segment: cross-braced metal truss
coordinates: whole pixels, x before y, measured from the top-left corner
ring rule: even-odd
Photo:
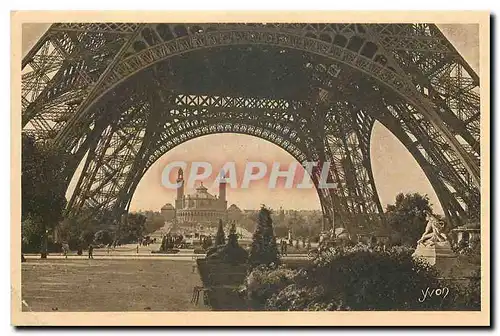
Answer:
[[[379,221],[383,212],[373,178],[370,155],[371,132],[375,121],[381,122],[404,144],[422,168],[435,190],[447,217],[454,225],[479,216],[480,152],[479,78],[438,29],[432,24],[204,24],[65,23],[53,25],[22,61],[22,110],[23,132],[31,133],[38,139],[49,139],[57,146],[63,147],[72,157],[65,180],[69,181],[80,161],[85,158],[84,167],[68,206],[68,215],[75,215],[84,210],[110,210],[117,219],[127,211],[135,188],[146,170],[162,155],[179,144],[202,135],[229,132],[249,134],[265,139],[283,148],[299,161],[331,162],[328,181],[336,183],[337,189],[317,189],[327,223],[332,224],[332,219],[352,229]],[[311,173],[316,185],[321,177],[317,169]]]

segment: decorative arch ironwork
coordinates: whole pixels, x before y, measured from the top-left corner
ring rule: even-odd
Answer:
[[[479,214],[479,121],[479,78],[435,25],[427,24],[213,24],[60,23],[53,25],[23,60],[22,112],[23,131],[63,146],[74,158],[68,169],[69,177],[85,153],[89,153],[76,192],[81,201],[71,203],[70,212],[84,205],[98,210],[109,207],[108,198],[117,198],[113,209],[117,215],[126,209],[129,189],[110,184],[118,174],[128,185],[135,180],[152,157],[147,148],[158,144],[162,136],[157,126],[170,124],[167,128],[194,126],[194,120],[229,120],[235,125],[241,122],[228,109],[238,109],[252,126],[264,119],[283,128],[274,130],[282,136],[287,128],[300,134],[293,143],[317,161],[334,161],[329,177],[339,188],[334,195],[320,196],[325,213],[334,211],[357,222],[361,216],[372,218],[382,213],[372,175],[369,156],[370,136],[374,121],[379,120],[395,134],[416,158],[434,187],[448,217],[456,224]],[[266,82],[269,93],[254,87],[244,92],[221,86],[218,93],[210,89],[220,84],[216,78],[231,79],[227,71],[215,65],[222,60],[239,69],[237,74]],[[182,59],[203,73],[204,85],[196,85]],[[260,70],[251,59],[267,60],[268,69]],[[189,136],[180,128],[178,137]],[[164,105],[183,107],[165,110]],[[274,90],[283,85],[287,90]],[[187,100],[179,104],[180,96]]]

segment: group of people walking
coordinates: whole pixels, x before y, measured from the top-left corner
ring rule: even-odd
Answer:
[[[286,256],[288,253],[288,246],[293,246],[297,249],[301,247],[309,250],[311,247],[311,241],[308,239],[304,238],[303,237],[301,241],[298,239],[294,240],[292,239],[288,239],[282,238],[279,243],[280,247],[280,251],[283,256]],[[302,244],[302,246],[300,246],[300,241]]]
[[[62,250],[63,256],[67,259],[70,252],[69,244],[65,243],[62,243]],[[94,259],[94,253],[93,255],[94,247],[92,244],[89,244],[88,249],[88,258],[90,259]],[[77,252],[77,255],[82,255],[83,253],[82,249],[80,247]]]
[[[282,256],[286,256],[287,254],[287,247],[288,245],[286,240],[282,239],[280,242],[280,251]]]

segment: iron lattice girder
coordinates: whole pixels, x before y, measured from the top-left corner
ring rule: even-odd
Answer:
[[[374,117],[388,128],[405,146],[412,154],[424,171],[434,187],[445,212],[450,214],[450,219],[455,223],[459,223],[461,218],[465,217],[465,206],[473,217],[480,213],[479,205],[480,199],[479,191],[472,181],[468,172],[462,165],[461,161],[456,159],[456,155],[440,134],[429,123],[423,116],[403,101],[382,88],[370,91],[366,88],[373,84],[368,81],[361,85],[353,85],[336,88],[344,93],[343,97],[353,106],[351,110],[360,109],[368,116]],[[370,92],[361,100],[356,98],[364,94],[362,92]]]
[[[361,213],[369,213],[374,214],[383,212],[376,189],[371,167],[370,152],[370,137],[375,119],[357,108],[346,101],[340,100],[333,103],[328,101],[327,105],[328,111],[325,117],[325,121],[329,126],[325,131],[325,145],[327,149],[327,158],[332,161],[335,167],[334,175],[338,186],[338,192],[345,201],[344,206],[349,209],[348,213],[354,214]]]
[[[446,216],[450,222],[459,225],[462,219],[467,217],[462,205],[457,200],[457,194],[452,193],[446,185],[439,173],[439,167],[435,165],[431,165],[428,160],[416,146],[411,137],[412,134],[404,130],[405,125],[396,117],[386,110],[386,107],[380,107],[379,114],[377,119],[386,127],[391,130],[394,134],[410,152],[420,166],[431,183],[441,204]],[[478,197],[475,201],[479,201]],[[477,207],[474,211],[478,211]]]
[[[195,113],[201,106],[194,107],[191,100],[187,102],[185,94],[177,97],[174,101],[185,104],[184,106],[179,104],[174,107],[163,106],[163,110],[168,111],[168,116],[158,124],[157,130],[159,142],[152,147],[156,153],[151,153],[145,160],[151,165],[159,156],[179,143],[204,134],[232,131],[257,135],[279,144],[294,155],[298,159],[303,161],[306,157],[299,148],[295,147],[292,142],[292,138],[296,138],[297,132],[289,126],[278,123],[278,119],[271,119],[275,123],[268,122],[262,118],[255,118],[249,111],[255,112],[258,109],[252,108],[247,108],[245,113],[240,112],[238,117],[238,111],[232,114],[232,123],[225,124],[220,122],[229,116],[226,108],[218,107],[222,109],[219,113],[219,117],[215,119],[216,112],[202,114]],[[136,130],[141,130],[143,126],[147,124],[147,120],[141,119],[139,122],[136,118]],[[206,119],[214,121],[220,120],[218,126],[207,124]],[[233,99],[225,97],[226,101],[231,101],[236,104],[241,101],[241,98]],[[124,147],[124,145],[109,153],[111,156],[115,155]],[[271,125],[276,129],[280,131],[280,135],[269,131]],[[107,148],[102,147],[101,152],[106,152]],[[183,114],[179,114],[179,109],[183,110]],[[95,169],[99,169],[99,165],[94,165]],[[218,99],[213,99],[212,102],[218,102]],[[148,110],[148,115],[152,115],[152,112]],[[193,118],[193,114],[198,114],[198,116]],[[270,116],[276,117],[275,115],[267,113]],[[289,138],[282,137],[288,134]],[[96,189],[97,193],[102,186]],[[206,103],[201,108],[206,108]],[[259,121],[263,126],[259,126]],[[231,125],[231,129],[226,128]],[[199,102],[202,100],[194,99]],[[116,131],[118,134],[118,127]]]
[[[224,24],[220,25],[208,24],[190,24],[186,25],[166,24],[149,24],[142,28],[142,35],[137,38],[135,49],[133,45],[127,54],[135,54],[141,47],[155,46],[169,39],[178,41],[180,36],[188,36],[192,38],[191,44],[197,44],[192,41],[204,38],[203,34],[207,31],[216,31],[225,32],[239,30],[250,27],[255,31],[253,35],[250,31],[250,36],[254,37],[259,34],[259,30],[274,31],[292,34],[314,40],[342,44],[340,41],[335,41],[335,37],[342,36],[347,47],[350,40],[355,37],[363,39],[361,45],[367,45],[372,37],[369,32],[373,31],[380,37],[379,41],[386,49],[394,52],[398,51],[401,44],[414,53],[425,52],[425,59],[435,59],[437,55],[451,55],[445,65],[451,64],[469,68],[458,55],[454,49],[433,25],[392,24],[388,25],[338,24],[270,24],[264,25]],[[96,32],[116,35],[117,31],[129,33],[141,26],[135,24],[57,24],[50,29],[55,32],[69,32],[75,30],[81,33],[91,34]],[[109,26],[124,26],[123,30],[110,29]],[[147,61],[156,60],[163,55],[157,55],[153,58],[145,57]],[[313,42],[308,48],[319,48]],[[416,47],[415,43],[419,43],[420,47]],[[372,56],[380,56],[374,52]],[[167,30],[170,34],[164,34]],[[112,85],[113,81],[107,81]]]
[[[96,145],[96,138],[106,127],[106,120],[114,117],[98,115],[110,111],[99,106],[100,98],[109,98],[108,92],[116,91],[117,85],[130,79],[158,62],[175,60],[211,50],[252,45],[280,50],[298,50],[314,62],[324,63],[328,81],[335,81],[339,71],[363,73],[403,99],[408,106],[399,112],[422,116],[430,127],[430,132],[425,131],[422,135],[433,140],[416,139],[427,147],[448,145],[441,157],[428,161],[448,184],[459,185],[462,178],[464,187],[452,192],[453,196],[465,200],[478,196],[479,170],[479,78],[434,25],[424,24],[182,24],[69,24],[54,24],[23,60],[23,88],[22,97],[24,131],[40,137],[55,137],[55,143],[66,146],[75,156],[75,161],[82,157],[86,149]],[[144,126],[140,121],[125,127],[133,129]],[[360,139],[366,138],[366,132],[358,135]],[[310,138],[302,141],[310,147]],[[267,98],[277,100],[273,93]],[[410,131],[404,122],[405,132]],[[284,63],[292,62],[289,57]],[[125,91],[117,91],[118,96]],[[329,70],[334,64],[333,73]]]
[[[416,159],[425,171],[427,167],[433,167],[432,173],[426,173],[431,181],[440,181],[432,183],[436,189],[447,189],[441,193],[447,194],[441,197],[444,210],[454,213],[455,218],[452,222],[460,222],[456,218],[458,213],[463,218],[465,205],[473,213],[479,213],[479,192],[466,169],[455,153],[442,136],[423,115],[390,91],[369,79],[358,76],[353,77],[351,72],[348,78],[338,77],[338,83],[331,83],[320,75],[315,76],[317,84],[329,92],[332,97],[341,97],[339,101],[346,100],[345,104],[352,104],[349,108],[353,111],[359,110],[358,116],[365,115],[361,119],[368,117],[376,118],[395,134],[415,157],[414,149],[426,158],[422,160]],[[450,206],[449,197],[459,199],[462,205],[455,202]],[[331,127],[335,125],[335,120],[331,119],[326,122]],[[388,114],[394,119],[387,123]],[[407,136],[411,137],[410,141],[405,140]]]
[[[63,129],[69,119],[78,109],[98,82],[101,76],[111,65],[121,47],[125,46],[132,37],[128,34],[119,34],[114,30],[108,28],[114,24],[54,24],[23,60],[23,75],[22,106],[23,128],[29,128],[34,126],[27,124],[35,119],[43,120],[43,127],[35,126],[35,131],[49,132],[54,136]],[[120,24],[121,27],[130,26],[136,31],[138,24]],[[94,30],[94,26],[103,26],[99,31]],[[77,25],[81,29],[74,29]],[[80,27],[88,27],[84,30]]]
[[[170,98],[171,105],[164,105],[154,111],[148,110],[140,121],[135,119],[136,128],[140,129],[150,122],[145,119],[161,114],[163,119],[158,120],[157,127],[152,133],[158,141],[154,145],[148,144],[149,150],[142,156],[137,156],[135,151],[128,151],[125,145],[114,144],[112,140],[100,142],[114,149],[111,150],[104,145],[91,150],[95,153],[106,153],[98,161],[113,162],[118,154],[124,166],[138,165],[138,161],[145,162],[139,174],[133,168],[121,176],[118,169],[113,173],[108,164],[91,164],[92,172],[86,172],[79,183],[85,186],[82,191],[75,192],[70,204],[72,209],[81,209],[87,202],[95,203],[94,196],[105,189],[107,195],[104,208],[111,208],[117,203],[122,207],[128,205],[132,193],[123,195],[124,199],[107,191],[111,190],[123,190],[123,181],[129,181],[126,189],[134,189],[143,173],[163,154],[180,143],[205,134],[231,132],[251,134],[269,140],[289,152],[300,162],[317,158],[315,144],[307,141],[310,133],[311,120],[304,120],[304,102],[278,102],[253,98],[231,97],[213,97],[186,95],[177,95]],[[364,186],[354,186],[344,178],[357,172],[349,171],[336,180],[341,188],[348,186],[353,190],[364,190],[365,192],[356,195],[357,207],[350,207],[358,216],[363,214],[359,207],[360,197],[367,197],[363,201],[366,213],[381,212],[380,204],[376,205],[378,198]],[[123,137],[116,137],[119,143],[121,138],[129,143],[131,139]],[[351,205],[354,199],[351,192],[349,199]],[[83,181],[89,176],[95,181]],[[360,173],[359,181],[366,182]],[[91,156],[86,160],[95,160],[95,156]],[[337,207],[337,212],[347,212]],[[128,174],[134,174],[132,181]],[[322,192],[321,197],[328,197]],[[111,133],[104,134],[110,138]],[[344,141],[341,146],[348,145]],[[375,185],[372,179],[370,185]],[[333,191],[326,191],[327,195]],[[137,144],[141,141],[137,138]],[[116,132],[119,136],[118,127]],[[371,126],[367,131],[371,131]]]
[[[317,130],[311,131],[313,117],[310,112],[303,113],[308,104],[301,102],[287,102],[264,99],[236,97],[218,97],[196,96],[183,94],[167,97],[171,105],[163,101],[162,105],[154,110],[148,110],[139,117],[121,119],[117,123],[134,119],[134,134],[145,126],[152,123],[145,118],[155,118],[156,129],[149,130],[157,143],[148,142],[147,148],[142,155],[137,155],[137,151],[129,150],[125,144],[130,144],[132,138],[120,136],[119,126],[115,127],[117,136],[113,142],[113,135],[109,131],[101,137],[101,146],[91,150],[95,155],[87,157],[87,161],[96,159],[100,162],[89,164],[90,169],[83,169],[87,173],[80,178],[79,186],[70,203],[70,208],[74,211],[87,207],[94,207],[100,202],[99,209],[106,209],[121,213],[128,204],[137,184],[145,171],[162,155],[180,143],[205,134],[230,132],[251,134],[269,140],[287,151],[300,161],[313,160],[326,161],[318,157],[318,147],[316,143],[308,141],[311,134],[322,134]],[[322,155],[331,160],[337,165],[330,168],[337,171],[330,174],[336,176],[334,180],[343,192],[332,195],[333,190],[319,190],[319,196],[323,203],[329,203],[329,218],[358,221],[365,215],[372,217],[382,211],[375,187],[367,153],[369,134],[373,125],[373,117],[363,129],[350,128],[349,132],[363,133],[361,144],[356,139],[356,135],[351,135],[347,141],[341,141],[343,134],[336,133],[329,138],[337,142],[336,149],[342,151],[336,155]],[[342,121],[351,125],[356,125],[355,120],[349,120],[357,114],[348,114]],[[109,162],[114,162],[118,156],[122,164],[111,169]],[[145,148],[144,141],[141,147],[141,138],[133,138],[138,148]],[[122,169],[129,166],[141,167],[140,172],[133,169]],[[328,146],[327,152],[331,153],[332,145],[327,142],[324,146]],[[129,112],[131,106],[122,103],[123,107]],[[137,98],[138,105],[142,105],[143,99]],[[319,179],[313,175],[313,181],[317,184]],[[345,161],[350,159],[350,165],[344,166]],[[115,116],[121,116],[119,110]],[[120,192],[127,189],[128,193]],[[101,197],[96,201],[96,195]],[[168,88],[162,88],[168,92]]]

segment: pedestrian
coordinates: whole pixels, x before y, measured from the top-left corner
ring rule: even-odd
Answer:
[[[192,272],[193,274],[196,270],[197,266],[196,258],[197,259],[194,255],[192,258],[193,261],[192,266]]]
[[[136,250],[137,255],[139,252],[139,245],[137,245]]]
[[[66,243],[64,243],[62,244],[63,254],[67,260],[69,249],[69,245]]]
[[[90,244],[89,243],[88,254],[89,259],[93,259],[94,258],[93,255],[93,246],[94,245]]]

